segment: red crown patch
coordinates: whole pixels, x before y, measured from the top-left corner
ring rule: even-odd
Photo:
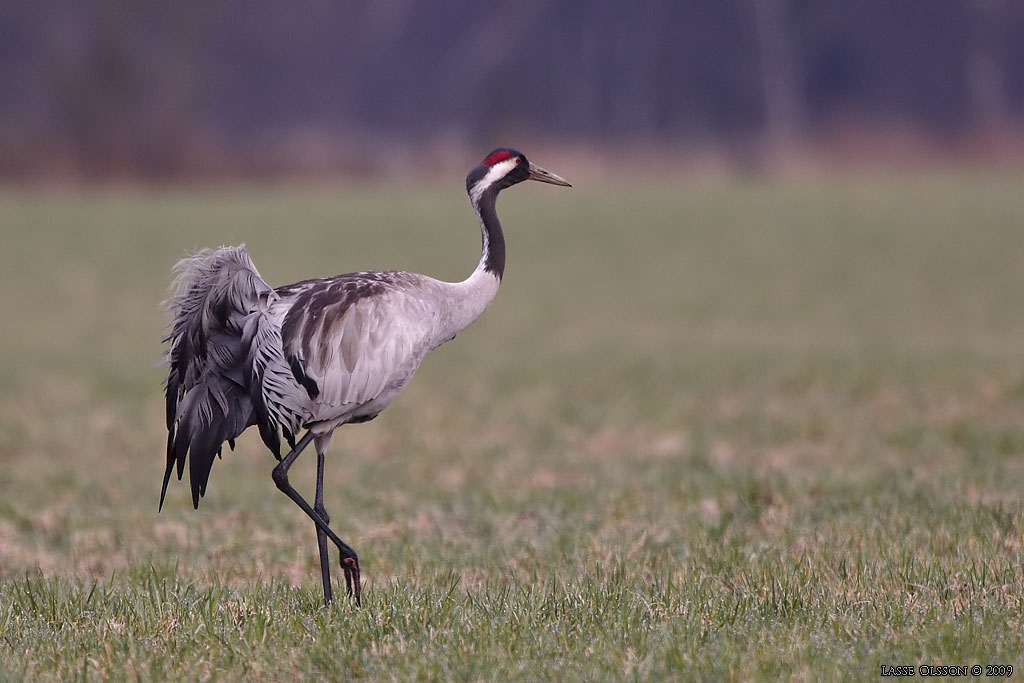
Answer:
[[[505,149],[501,149],[493,152],[484,159],[482,163],[488,166],[492,166],[500,162],[513,157],[513,153]]]

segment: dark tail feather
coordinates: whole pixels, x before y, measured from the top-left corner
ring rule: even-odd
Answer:
[[[256,423],[266,446],[280,459],[280,437],[277,424],[268,411],[259,389],[260,382],[248,382],[243,365],[239,360],[247,357],[241,350],[249,340],[235,340],[220,338],[218,348],[225,350],[221,363],[215,364],[177,403],[177,410],[168,427],[166,464],[160,499],[161,510],[171,473],[177,470],[177,478],[181,480],[188,460],[191,492],[194,507],[198,508],[199,498],[205,494],[214,458],[219,456],[225,443],[233,450],[235,439],[248,427]],[[168,383],[169,393],[177,388]]]
[[[256,413],[247,391],[225,376],[212,373],[185,395],[180,407],[177,422],[177,429],[169,431],[166,466],[161,499],[161,507],[169,478],[177,465],[177,478],[182,479],[187,459],[189,466],[189,475],[193,504],[197,509],[199,500],[205,493],[214,459],[220,452],[225,442],[231,443],[250,425],[255,423]]]
[[[250,398],[254,406],[255,420],[262,440],[278,461],[281,461],[280,446],[280,436],[277,425],[270,413],[261,393],[263,381],[262,372],[257,368],[257,375],[250,391]]]
[[[164,341],[169,344],[166,359],[169,367],[166,381],[166,417],[168,432],[165,470],[159,503],[162,508],[170,476],[175,470],[180,481],[188,459],[192,495],[194,507],[205,493],[214,458],[221,453],[225,442],[233,449],[235,440],[249,425],[258,424],[263,441],[280,458],[280,437],[277,432],[277,423],[265,405],[261,391],[262,381],[255,381],[253,374],[266,364],[254,365],[254,358],[273,355],[274,349],[267,347],[280,339],[272,325],[266,325],[266,305],[277,296],[258,273],[243,247],[224,247],[201,252],[180,262],[167,309],[173,316],[171,331]]]
[[[167,455],[166,468],[164,474],[158,511],[161,511],[164,501],[169,480],[175,464],[175,460],[173,454],[175,431],[173,422],[168,426]]]

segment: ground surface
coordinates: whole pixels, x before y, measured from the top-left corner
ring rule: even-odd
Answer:
[[[344,600],[322,609],[312,526],[271,482],[272,459],[252,433],[215,465],[208,495],[193,512],[185,483],[172,482],[164,512],[156,510],[163,459],[159,308],[175,260],[194,247],[244,241],[270,283],[371,267],[411,269],[454,280],[468,274],[478,255],[478,233],[456,178],[436,189],[351,188],[72,193],[6,191],[0,198],[0,679],[126,678],[292,680],[297,675],[378,679],[870,679],[886,664],[1024,664],[1021,501],[1024,479],[1024,177],[1011,173],[937,172],[912,177],[847,175],[785,180],[675,181],[652,187],[585,181],[568,191],[537,185],[513,189],[499,203],[510,245],[506,284],[484,319],[429,358],[406,392],[379,420],[336,433],[328,465],[328,506],[335,528],[360,551],[367,585],[361,610]],[[293,481],[312,489],[312,453],[293,469]]]

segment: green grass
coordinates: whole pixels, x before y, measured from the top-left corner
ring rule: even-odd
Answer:
[[[367,583],[362,609],[342,600],[322,608],[313,527],[270,481],[273,460],[252,433],[214,466],[208,495],[195,513],[185,484],[172,482],[164,512],[156,511],[163,460],[159,309],[174,261],[196,247],[244,241],[270,283],[370,267],[402,267],[454,280],[466,276],[477,258],[478,234],[457,178],[433,188],[348,187],[96,192],[4,192],[0,198],[0,679],[458,679],[815,680],[876,678],[885,664],[1024,664],[1024,559],[1021,522],[1024,479],[1024,177],[1014,172],[944,171],[907,176],[840,174],[772,181],[679,179],[652,187],[584,179],[570,192],[537,185],[513,189],[499,203],[510,246],[506,281],[492,308],[470,329],[432,355],[402,396],[375,422],[339,430],[328,458],[327,503],[335,529],[359,551]],[[307,455],[294,468],[292,480],[310,492],[315,458]]]

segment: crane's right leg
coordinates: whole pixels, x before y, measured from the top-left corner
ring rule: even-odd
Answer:
[[[277,487],[299,506],[314,523],[318,530],[322,531],[338,548],[341,555],[341,564],[346,580],[346,584],[349,596],[354,596],[356,603],[360,604],[361,585],[358,557],[354,550],[331,530],[327,523],[290,484],[288,480],[288,471],[304,448],[308,445],[314,435],[310,430],[303,437],[273,470],[273,478]]]

